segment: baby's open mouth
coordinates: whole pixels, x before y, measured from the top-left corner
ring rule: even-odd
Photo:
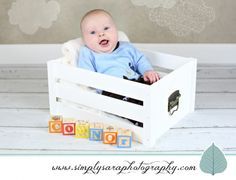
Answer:
[[[103,46],[104,46],[108,45],[109,41],[109,40],[104,39],[100,41],[99,44]]]

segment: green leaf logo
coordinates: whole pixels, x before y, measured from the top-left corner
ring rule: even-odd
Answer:
[[[216,146],[215,147],[214,142],[203,154],[200,163],[200,167],[203,172],[208,173],[213,175],[217,173],[221,173],[225,170],[227,166],[227,162],[224,155],[220,149]]]

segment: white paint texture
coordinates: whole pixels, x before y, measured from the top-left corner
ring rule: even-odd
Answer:
[[[176,36],[186,36],[192,33],[201,33],[205,28],[207,24],[212,22],[215,18],[215,12],[213,8],[206,6],[204,0],[172,0],[167,1],[161,0],[156,1],[152,0],[148,1],[140,0],[131,0],[134,5],[143,6],[143,5],[147,6],[149,15],[149,20],[156,23],[159,26],[166,27]]]
[[[39,28],[44,28],[46,29],[51,27],[53,22],[53,21],[57,20],[58,15],[60,11],[60,6],[58,2],[53,0],[48,1],[44,0],[15,0],[17,1],[13,2],[11,7],[8,12],[9,18],[9,22],[14,25],[18,25],[20,29],[23,33],[31,35],[37,32]]]

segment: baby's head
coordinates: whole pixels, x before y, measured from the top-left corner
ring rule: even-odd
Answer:
[[[95,9],[95,10],[90,11],[84,15],[81,21],[80,26],[84,42],[87,47],[94,51],[98,53],[111,53],[115,48],[117,44],[118,40],[118,33],[114,22],[110,14],[107,12],[103,10],[99,9]]]

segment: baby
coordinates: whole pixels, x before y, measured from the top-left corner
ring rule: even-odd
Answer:
[[[151,84],[159,80],[159,75],[155,72],[145,56],[139,51],[131,44],[127,42],[118,42],[118,33],[115,25],[111,16],[108,12],[100,9],[95,9],[85,14],[81,21],[80,26],[82,34],[83,39],[85,46],[81,47],[79,55],[79,59],[77,62],[78,67],[93,71],[138,82],[147,84]],[[143,105],[143,101],[127,97],[117,94],[105,91],[100,92],[104,95],[140,105]],[[130,121],[134,124],[143,128],[143,124],[134,120],[128,119]]]
[[[159,75],[155,72],[145,56],[132,45],[127,42],[118,42],[118,33],[116,27],[110,14],[103,10],[99,9],[95,9],[85,14],[81,21],[80,26],[84,43],[85,45],[80,49],[79,60],[77,64],[79,67],[96,72],[127,79],[149,84],[151,84],[159,80]]]

